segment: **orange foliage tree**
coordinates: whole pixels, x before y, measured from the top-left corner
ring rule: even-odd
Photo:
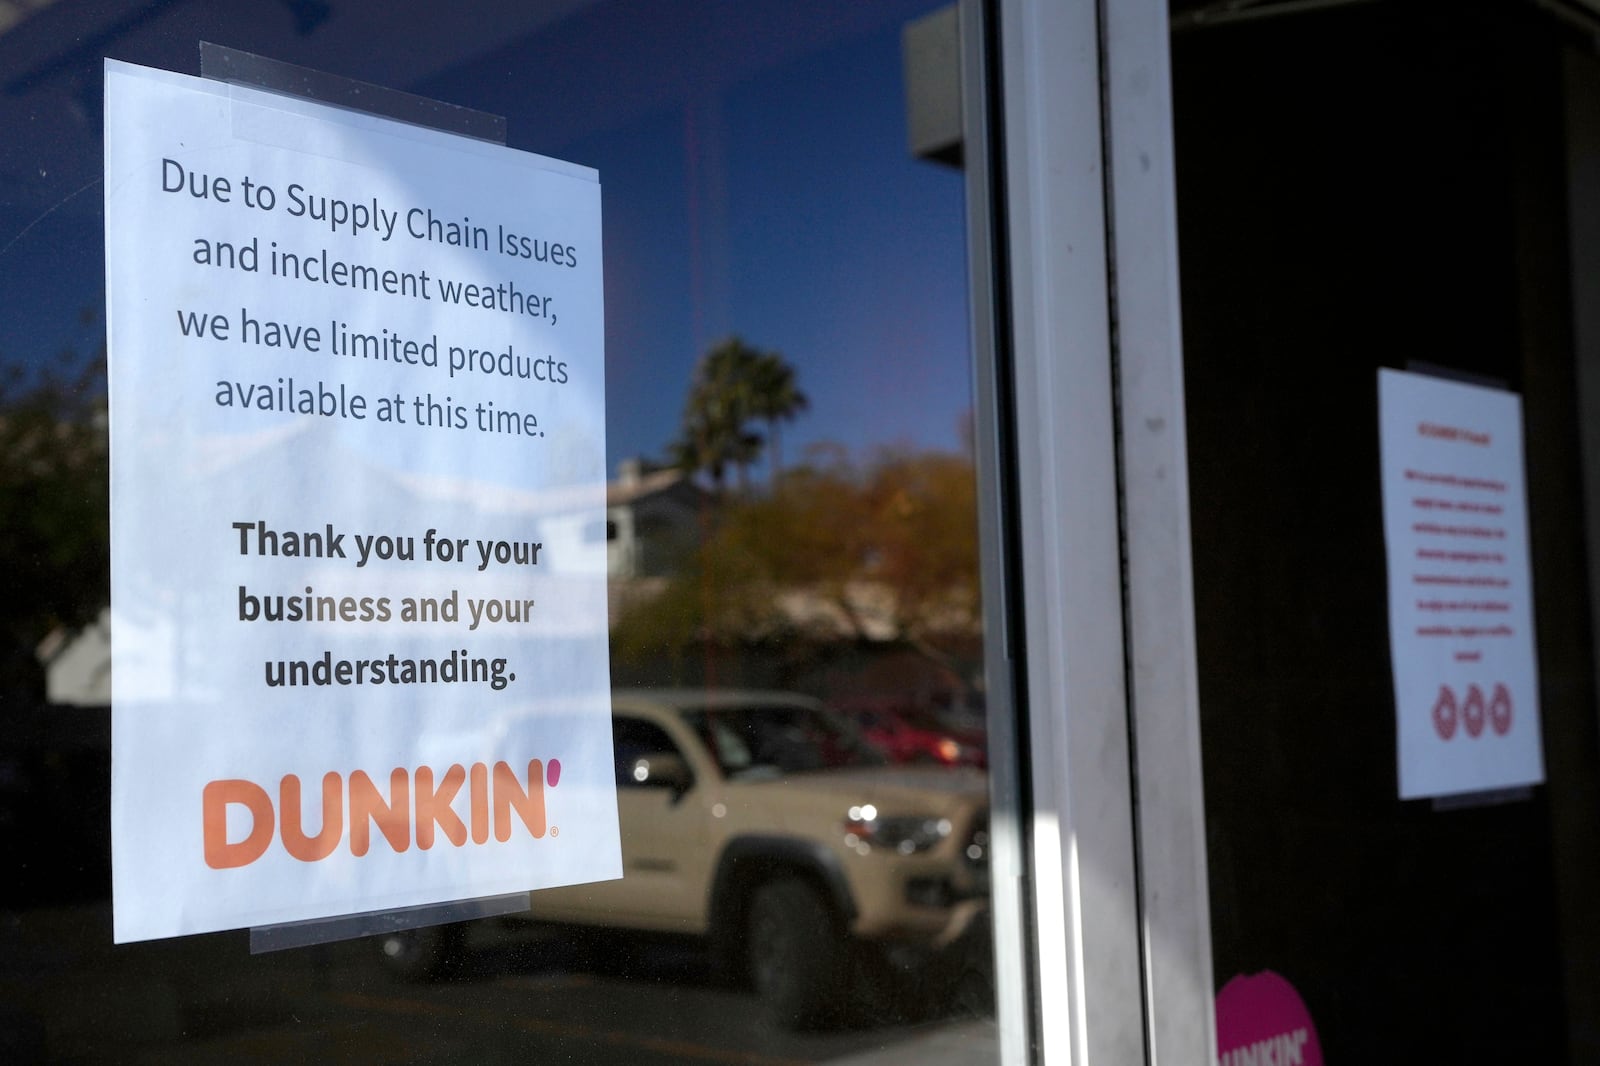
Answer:
[[[656,596],[634,607],[617,622],[616,639],[620,656],[643,656],[701,641],[732,643],[777,639],[900,641],[971,677],[977,664],[960,661],[959,649],[971,648],[981,628],[974,474],[970,459],[961,454],[899,448],[880,451],[864,464],[855,463],[842,448],[813,449],[808,462],[789,470],[768,495],[729,501],[684,570]]]

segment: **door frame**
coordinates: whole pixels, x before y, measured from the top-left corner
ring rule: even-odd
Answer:
[[[996,760],[993,865],[1001,1061],[1094,1064],[1211,1062],[1216,1046],[1194,633],[1167,7],[1163,0],[961,0],[961,24],[976,367],[975,416],[993,750],[1018,752],[1015,766]]]

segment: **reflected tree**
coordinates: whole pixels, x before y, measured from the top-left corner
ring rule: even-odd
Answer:
[[[0,678],[4,692],[41,691],[41,677],[33,652],[39,641],[57,626],[77,627],[92,621],[109,600],[108,445],[104,387],[104,342],[89,360],[67,354],[60,364],[73,370],[49,369],[31,378],[14,366],[0,382],[0,566],[4,566],[7,595],[0,599],[0,627],[5,643]]]
[[[748,488],[748,468],[759,459],[768,442],[773,442],[775,460],[782,461],[775,450],[779,423],[792,420],[809,405],[799,388],[795,371],[780,353],[759,350],[735,335],[717,343],[698,361],[686,400],[679,437],[668,447],[672,463],[689,472],[705,472],[719,491],[725,487],[727,470],[733,467],[741,491]],[[769,433],[765,437],[752,426],[765,421]]]
[[[867,641],[908,645],[976,685],[980,664],[966,659],[981,631],[974,470],[967,455],[934,451],[884,450],[864,465],[856,464],[843,448],[814,449],[812,461],[795,466],[767,495],[731,500],[687,566],[656,595],[619,618],[616,633],[618,655],[642,659],[695,644]]]
[[[754,415],[767,422],[768,432],[767,440],[770,446],[772,479],[775,484],[782,477],[782,461],[780,423],[793,420],[810,407],[808,397],[799,389],[795,370],[779,352],[766,352],[759,356],[753,370],[752,407]]]

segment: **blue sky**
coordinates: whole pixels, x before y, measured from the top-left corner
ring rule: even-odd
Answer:
[[[421,79],[383,70],[381,53],[350,74],[507,116],[510,145],[595,166],[603,183],[606,273],[608,451],[612,463],[631,454],[659,455],[675,432],[684,391],[697,354],[734,332],[758,347],[782,351],[795,366],[812,409],[784,433],[784,453],[791,461],[812,441],[839,441],[861,454],[883,443],[955,448],[970,389],[961,174],[908,155],[901,84],[900,33],[904,22],[934,6],[925,0],[868,4],[847,0],[799,4],[617,0],[592,6]],[[65,117],[18,126],[26,139],[0,150],[0,293],[0,359],[37,367],[64,349],[88,351],[99,337],[77,317],[103,300],[100,189],[94,182],[100,132],[91,91],[58,92]],[[104,49],[113,56],[194,73],[193,38],[152,26]],[[267,45],[242,38],[224,43],[269,52]]]

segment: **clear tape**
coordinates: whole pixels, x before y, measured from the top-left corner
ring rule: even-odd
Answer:
[[[530,893],[523,892],[475,899],[255,927],[250,929],[250,952],[256,954],[301,947],[405,930],[525,912],[530,908]]]

